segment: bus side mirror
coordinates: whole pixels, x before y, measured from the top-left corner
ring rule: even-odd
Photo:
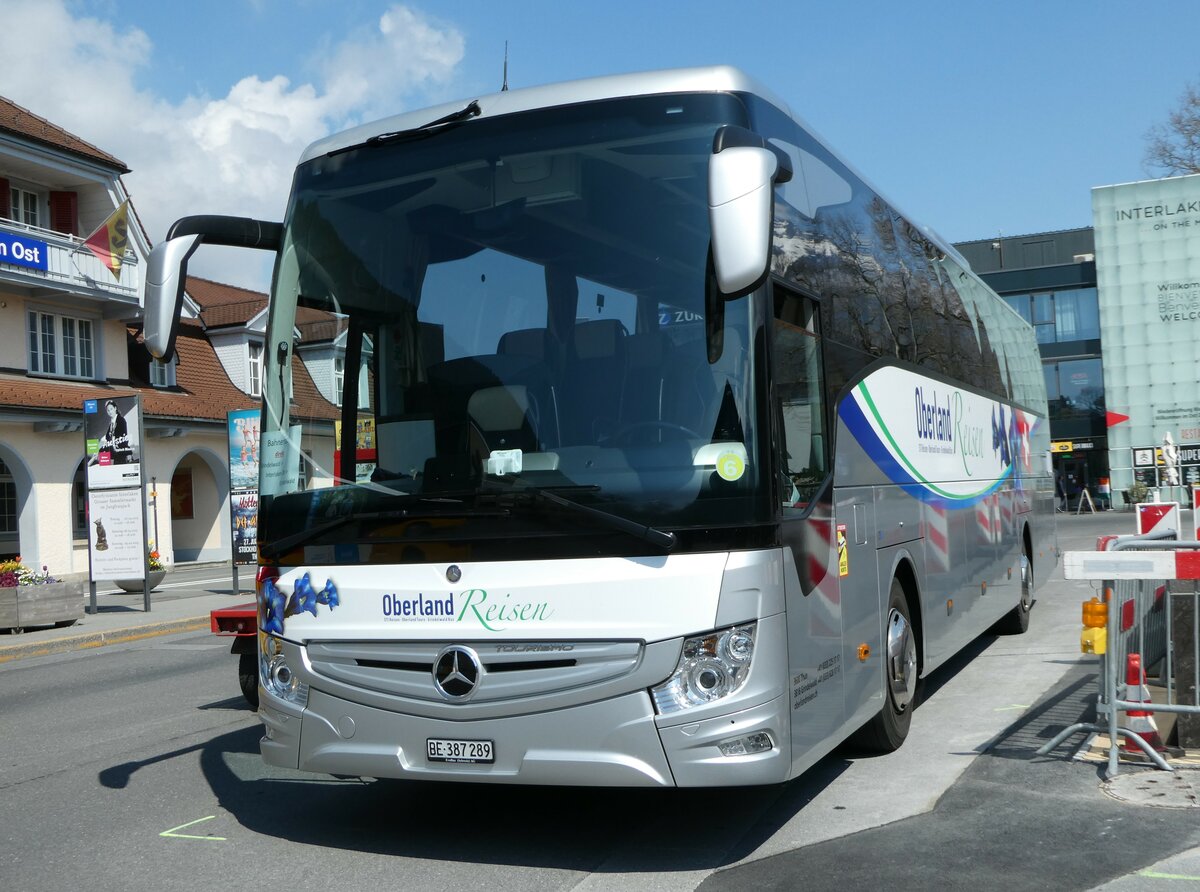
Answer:
[[[166,240],[155,246],[150,253],[145,281],[144,300],[144,340],[146,348],[154,358],[167,362],[174,356],[174,344],[183,301],[187,262],[203,239],[200,235],[190,235]]]
[[[709,165],[709,212],[714,270],[719,289],[726,298],[737,297],[754,289],[766,278],[769,267],[773,212],[773,184],[791,179],[791,165],[787,157],[770,149],[762,138],[739,127],[727,126],[718,131]]]
[[[731,297],[749,292],[765,278],[768,266],[772,215],[772,183],[777,164],[776,156],[765,148],[738,146],[727,148],[711,157],[709,168],[709,215],[714,269],[718,286],[723,295]]]
[[[152,249],[148,263],[143,300],[145,346],[154,358],[167,363],[173,356],[183,299],[188,259],[202,243],[278,251],[281,245],[282,225],[245,218],[211,215],[183,217],[170,228],[165,240]]]

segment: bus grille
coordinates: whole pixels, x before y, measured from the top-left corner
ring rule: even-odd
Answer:
[[[644,649],[639,641],[589,642],[524,642],[472,643],[467,645],[479,656],[483,671],[477,690],[470,699],[472,703],[502,702],[600,686],[636,672]],[[404,642],[310,642],[307,651],[312,673],[355,689],[414,700],[445,702],[433,684],[433,662],[446,643]]]

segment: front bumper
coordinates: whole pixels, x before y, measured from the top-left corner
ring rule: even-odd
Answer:
[[[790,766],[790,737],[787,730],[786,697],[727,714],[665,728],[658,727],[648,693],[639,692],[572,708],[506,718],[453,722],[395,713],[342,700],[313,689],[303,715],[287,715],[265,703],[259,711],[268,731],[262,742],[262,755],[268,764],[322,773],[430,780],[549,785],[619,786],[623,787],[718,786],[778,783],[787,780]],[[494,764],[448,764],[426,760],[426,738],[447,738],[495,741]],[[719,742],[759,731],[769,732],[776,746],[768,752],[745,756],[724,757],[717,746]]]

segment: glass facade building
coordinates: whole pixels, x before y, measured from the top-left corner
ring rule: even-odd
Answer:
[[[1074,500],[1084,488],[1103,503],[1105,481],[1110,477],[1108,448],[1107,409],[1099,290],[1097,281],[1093,229],[1085,228],[965,242],[956,245],[975,271],[1023,317],[1034,326],[1041,353],[1048,398],[1054,469],[1063,484],[1064,494]]]
[[[1178,481],[1184,485],[1200,484],[1200,384],[1197,372],[1200,360],[1200,174],[1094,188],[1092,193],[1101,329],[1109,410],[1124,420],[1110,428],[1108,447],[1114,487],[1126,488],[1136,479],[1159,490],[1163,499],[1186,497],[1178,486],[1172,487],[1160,454],[1168,434],[1178,450]]]

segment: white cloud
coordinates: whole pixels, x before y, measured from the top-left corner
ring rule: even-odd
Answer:
[[[222,97],[192,96],[176,104],[135,86],[135,76],[150,64],[154,48],[148,35],[136,28],[118,28],[107,22],[73,15],[63,0],[1,0],[7,34],[21,36],[5,42],[3,95],[123,160],[133,171],[125,180],[152,240],[161,240],[173,220],[190,213],[223,213],[280,220],[295,161],[306,144],[346,125],[401,110],[404,96],[451,79],[464,55],[464,38],[458,30],[402,5],[391,6],[371,28],[363,27],[322,51],[321,84],[292,84],[285,76],[265,73],[240,79]],[[265,266],[258,252],[212,252],[210,260],[203,249],[191,262],[192,272],[221,281],[265,289]]]

